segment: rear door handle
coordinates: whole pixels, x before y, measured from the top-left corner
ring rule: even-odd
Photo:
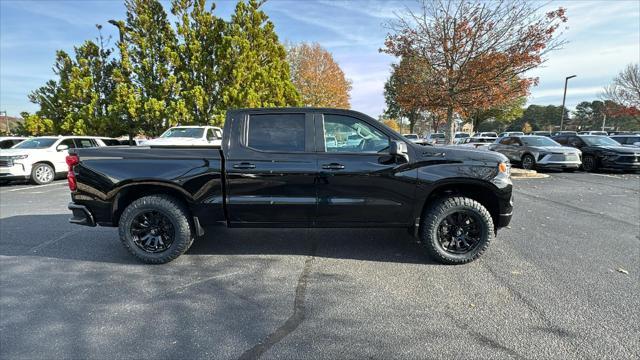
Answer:
[[[243,163],[234,164],[233,167],[235,169],[253,169],[255,168],[255,164],[250,163],[246,162],[241,162]]]
[[[326,164],[322,165],[322,169],[333,170],[341,170],[345,168],[345,166],[341,164],[335,163],[329,163],[331,164]]]

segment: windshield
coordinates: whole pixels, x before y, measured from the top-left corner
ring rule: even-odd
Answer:
[[[408,139],[412,139],[414,140],[419,138],[418,135],[414,134],[407,134],[403,136]]]
[[[465,138],[469,137],[469,134],[465,133],[458,133],[460,134],[455,134],[455,138]]]
[[[529,137],[521,137],[519,138],[525,145],[530,146],[561,146],[560,144],[553,140],[549,138],[540,136],[533,136]]]
[[[53,145],[58,139],[54,138],[35,138],[29,139],[24,141],[13,147],[15,149],[42,149],[47,148]]]
[[[620,144],[614,140],[608,137],[604,136],[593,135],[589,135],[587,136],[581,136],[581,138],[587,145],[594,146],[619,146]]]
[[[445,138],[445,135],[440,133],[435,133],[437,134],[431,134],[430,137],[433,138]]]
[[[204,132],[204,128],[171,128],[161,135],[161,138],[173,138],[177,137],[196,138],[201,138]]]

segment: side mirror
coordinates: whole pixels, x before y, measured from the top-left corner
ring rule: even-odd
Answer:
[[[390,144],[389,153],[393,156],[397,158],[403,158],[407,163],[409,160],[409,158],[407,154],[407,146],[405,142],[393,140]]]
[[[56,149],[58,152],[65,151],[69,149],[69,146],[64,144],[61,144],[57,146]]]

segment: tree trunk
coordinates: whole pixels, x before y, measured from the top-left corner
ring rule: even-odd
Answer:
[[[453,142],[455,134],[455,123],[453,119],[453,107],[454,106],[450,105],[447,108],[447,122],[448,134],[446,134],[447,145],[448,144],[453,144]]]

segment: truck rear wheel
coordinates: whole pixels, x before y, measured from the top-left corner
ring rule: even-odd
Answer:
[[[487,249],[493,237],[494,225],[491,215],[483,205],[472,199],[459,196],[439,199],[426,210],[422,219],[420,235],[421,244],[428,255],[442,263],[449,264],[460,264],[467,263],[476,259]]]
[[[153,264],[163,264],[173,260],[188,250],[194,239],[192,228],[189,218],[189,212],[181,202],[171,196],[161,195],[150,195],[138,199],[132,202],[123,212],[119,222],[119,233],[121,241],[129,252],[144,263]]]

